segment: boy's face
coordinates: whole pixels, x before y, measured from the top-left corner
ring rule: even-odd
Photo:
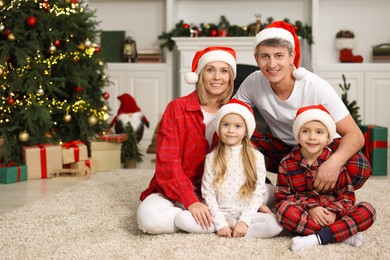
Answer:
[[[301,146],[301,151],[304,157],[309,156],[312,158],[313,156],[318,157],[322,152],[324,147],[328,144],[329,138],[329,134],[326,126],[319,121],[310,121],[303,125],[300,129],[298,133],[298,142]]]

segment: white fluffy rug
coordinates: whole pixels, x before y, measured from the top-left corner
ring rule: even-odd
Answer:
[[[378,214],[376,223],[364,234],[364,243],[361,249],[342,244],[319,246],[296,253],[289,250],[291,235],[286,232],[276,238],[265,240],[249,238],[235,239],[220,238],[214,234],[202,235],[181,233],[165,235],[147,235],[138,230],[135,215],[139,202],[139,194],[147,185],[154,171],[138,169],[136,170],[123,170],[107,173],[98,173],[89,179],[62,192],[45,198],[33,204],[0,216],[0,259],[7,259],[242,259],[390,259],[390,219],[389,178],[371,178],[362,189],[357,192],[358,201],[366,200],[374,205]]]

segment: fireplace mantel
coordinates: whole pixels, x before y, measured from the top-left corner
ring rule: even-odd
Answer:
[[[256,65],[256,63],[253,54],[253,37],[175,37],[171,38],[176,42],[177,49],[179,52],[180,59],[179,62],[179,71],[180,75],[179,84],[179,91],[178,96],[182,96],[186,95],[190,93],[195,89],[195,85],[190,85],[185,82],[184,77],[187,72],[191,71],[192,60],[196,51],[203,49],[209,46],[227,46],[232,48],[236,50],[237,54],[237,64],[243,64]]]

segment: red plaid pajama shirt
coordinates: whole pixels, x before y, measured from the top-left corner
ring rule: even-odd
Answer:
[[[308,235],[316,233],[324,228],[315,223],[308,213],[309,209],[321,206],[336,214],[336,221],[328,226],[332,233],[334,242],[340,242],[350,237],[358,232],[366,230],[374,223],[376,216],[376,210],[368,203],[362,202],[355,205],[355,196],[353,186],[346,168],[341,170],[336,186],[333,190],[318,194],[313,187],[314,178],[318,168],[324,161],[330,157],[332,151],[326,147],[320,156],[313,164],[309,166],[302,156],[299,150],[299,146],[296,146],[289,155],[284,158],[281,162],[278,175],[275,194],[277,216],[282,226],[288,230],[301,235]]]
[[[265,158],[266,166],[267,170],[271,172],[277,173],[279,165],[281,160],[292,151],[293,146],[289,146],[279,139],[273,137],[271,133],[267,132],[261,133],[255,131],[254,135],[252,136],[251,141],[256,148],[263,154]],[[366,181],[372,174],[372,170],[369,162],[362,152],[359,151],[349,159],[345,165],[355,190],[361,188]],[[334,140],[328,147],[333,151],[337,150],[341,140],[340,138]]]

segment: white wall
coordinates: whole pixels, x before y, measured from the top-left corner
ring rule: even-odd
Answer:
[[[147,49],[159,49],[159,42],[157,37],[164,31],[165,27],[165,6],[163,1],[159,0],[152,0],[144,1],[140,0],[136,1],[121,1],[103,2],[90,0],[88,4],[91,10],[96,10],[96,20],[101,21],[98,29],[105,30],[120,30],[129,31],[129,36],[132,36],[136,40],[138,50]]]

